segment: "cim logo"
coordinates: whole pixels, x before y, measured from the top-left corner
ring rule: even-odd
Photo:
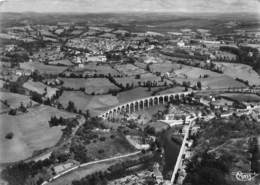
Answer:
[[[247,182],[245,181],[250,181],[254,180],[255,177],[259,175],[259,174],[254,173],[256,172],[252,173],[244,173],[240,171],[236,172],[232,172],[232,176],[233,174],[238,181],[242,181]]]

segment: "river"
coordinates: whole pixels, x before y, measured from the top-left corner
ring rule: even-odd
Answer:
[[[160,137],[160,141],[164,149],[165,156],[164,157],[165,160],[164,161],[163,175],[165,176],[168,172],[173,170],[178,156],[181,145],[180,144],[176,142],[171,139],[172,136],[174,131],[175,131],[175,128],[170,128],[162,133]]]

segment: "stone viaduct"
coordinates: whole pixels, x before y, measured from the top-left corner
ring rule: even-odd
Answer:
[[[185,92],[181,92],[165,94],[152,96],[142,98],[133,100],[116,106],[107,110],[98,116],[104,119],[105,119],[113,117],[116,115],[124,112],[129,113],[136,112],[134,111],[140,110],[146,107],[149,108],[150,106],[157,105],[161,103],[163,104],[174,99],[181,98],[189,95],[196,92],[213,92],[234,93],[255,93],[259,92],[260,88],[253,88],[251,89],[247,87],[244,87],[240,88],[222,88],[210,90],[190,91]]]
[[[130,101],[116,106],[106,111],[99,115],[99,117],[106,119],[114,116],[123,112],[130,113],[140,110],[146,107],[149,108],[150,106],[157,105],[161,103],[164,104],[164,103],[175,99],[179,99],[189,95],[193,93],[195,91],[186,91],[188,92],[183,92],[173,93],[158,95],[147,97],[142,98]]]

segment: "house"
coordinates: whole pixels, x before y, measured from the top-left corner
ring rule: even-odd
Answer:
[[[156,181],[159,185],[160,184],[163,183],[163,176],[160,170],[159,169],[159,163],[155,163],[153,167],[154,177],[155,175]]]
[[[103,55],[97,55],[93,56],[88,56],[87,58],[87,62],[106,62],[107,61],[107,57]]]
[[[60,164],[58,165],[53,168],[55,173],[58,174],[73,167],[74,165],[75,167],[75,163],[71,162],[67,162],[67,163]]]
[[[31,70],[16,70],[15,73],[17,76],[30,76],[32,72]]]
[[[184,41],[180,40],[182,41],[177,42],[177,46],[180,47],[185,47],[185,45]]]

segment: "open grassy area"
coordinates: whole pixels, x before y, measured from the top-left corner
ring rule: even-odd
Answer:
[[[108,93],[111,90],[120,90],[117,86],[112,83],[106,78],[89,78],[85,79],[81,78],[62,78],[60,79],[64,82],[63,87],[66,88],[77,90],[81,89],[79,88],[84,88],[86,93],[89,94],[93,94],[93,93],[97,95],[100,94]]]
[[[28,104],[31,102],[32,102],[32,105],[38,104],[37,103],[31,100],[29,96],[13,93],[7,92],[0,92],[0,101],[2,102],[6,101],[7,103],[10,107],[11,108],[16,108],[20,106],[22,102],[25,106]]]
[[[197,79],[206,75],[209,77],[216,77],[221,76],[221,74],[208,70],[203,69],[201,68],[184,65],[181,65],[179,69],[174,70],[174,74],[175,74],[179,77],[189,78],[196,79]]]
[[[151,96],[151,95],[154,89],[155,90],[159,88],[152,88],[151,91],[148,91],[148,88],[138,87],[140,88],[137,88],[126,91],[118,93],[117,97],[120,103],[124,103],[135,99],[138,99],[146,97]]]
[[[174,93],[181,92],[185,91],[185,88],[181,86],[177,86],[177,87],[170,88],[165,90],[163,90],[157,93],[158,94],[163,94]]]
[[[117,132],[113,132],[95,131],[93,132],[98,135],[99,139],[95,139],[95,142],[91,142],[90,144],[86,145],[87,153],[85,154],[93,159],[102,159],[124,154],[130,153],[135,151],[135,148],[131,145],[129,144],[124,135],[121,134]],[[100,140],[103,139],[105,140]]]
[[[150,67],[149,67],[152,72],[161,72],[159,73],[173,72],[173,71],[181,68],[181,64],[173,63],[169,61],[167,62],[155,64],[150,65]]]
[[[119,103],[118,98],[117,100],[116,96],[108,95],[100,95],[96,96],[88,95],[83,92],[79,91],[64,91],[62,95],[62,96],[59,97],[58,101],[66,108],[68,104],[69,100],[70,101],[74,102],[76,108],[82,110],[83,112],[87,110],[87,109],[91,111],[89,112],[95,115],[101,111],[95,110],[107,107],[114,106]]]
[[[248,65],[243,64],[225,63],[216,62],[215,64],[220,67],[221,67],[224,74],[231,77],[236,78],[238,78],[245,81],[248,81],[250,85],[260,85],[260,78],[257,72],[252,69],[252,67]]]
[[[37,70],[41,73],[50,74],[58,74],[64,71],[68,67],[60,66],[46,65],[42,63],[36,62],[28,62],[24,63],[21,63],[20,66],[22,69],[33,70],[31,71]]]
[[[50,147],[56,144],[60,138],[62,134],[61,127],[54,127],[50,128],[48,122],[51,116],[61,116],[66,118],[75,116],[75,114],[64,112],[48,106],[41,105],[34,108],[28,109],[29,112],[15,116],[4,114],[0,115],[0,128],[1,126],[0,135],[1,136],[0,143],[0,148],[5,149],[0,151],[0,163],[9,162],[14,162],[20,160],[26,159],[32,155],[34,151],[39,150]],[[5,138],[8,133],[13,133],[13,139],[7,139]]]
[[[23,84],[23,87],[29,90],[30,91],[32,91],[42,95],[45,93],[45,89],[46,91],[46,97],[50,97],[49,98],[53,97],[56,93],[58,89],[57,88],[53,88],[46,85],[40,82],[35,82],[31,80],[27,81],[27,82]]]
[[[87,64],[82,67],[74,67],[72,71],[75,72],[81,72],[85,75],[84,76],[90,75],[88,76],[95,75],[107,75],[108,77],[109,73],[111,76],[116,76],[121,75],[121,73],[114,69],[109,65],[97,65],[94,63],[90,63],[92,64]]]
[[[161,86],[168,85],[172,84],[172,82],[166,79],[161,80],[161,77],[155,75],[150,73],[147,73],[143,75],[140,75],[140,79],[135,78],[134,76],[129,77],[115,78],[115,81],[119,84],[124,86],[125,87],[126,87],[128,83],[129,86],[133,85],[135,86],[147,84],[145,83],[150,82],[156,85],[153,86]]]
[[[233,100],[235,100],[241,102],[259,102],[260,100],[260,96],[253,94],[249,94],[233,93],[224,93],[226,94],[221,94],[221,96],[229,98]]]
[[[115,65],[114,68],[121,72],[123,74],[129,76],[134,76],[138,74],[143,74],[147,72],[145,70],[135,66],[131,64],[124,64],[122,65]]]
[[[64,60],[58,60],[50,61],[49,64],[54,65],[67,66],[71,66],[74,64],[72,62],[67,59],[62,59]]]
[[[201,80],[202,86],[205,88],[213,89],[224,88],[241,87],[245,87],[246,85],[241,82],[237,81],[234,79],[230,77],[226,76],[222,76],[218,77],[213,77],[202,79]]]
[[[6,105],[4,103],[0,102],[0,113],[6,113],[10,111],[10,108]]]

